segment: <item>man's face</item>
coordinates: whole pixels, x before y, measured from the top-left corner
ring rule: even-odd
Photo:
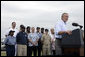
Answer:
[[[30,31],[30,28],[26,29],[29,31]]]
[[[15,22],[11,25],[14,27],[16,27],[16,23]]]
[[[33,26],[31,30],[33,31],[31,32],[35,32],[35,28]]]
[[[24,28],[20,28],[20,31],[25,32],[25,29]]]
[[[48,34],[48,31],[45,31],[46,34]]]
[[[51,29],[51,33],[54,34],[54,29]]]
[[[65,14],[62,16],[62,20],[65,22],[67,22],[69,17],[68,14]]]
[[[37,32],[40,32],[40,29],[37,29]]]
[[[44,33],[44,29],[41,29],[41,33]]]
[[[25,32],[25,29],[23,27],[22,31]]]

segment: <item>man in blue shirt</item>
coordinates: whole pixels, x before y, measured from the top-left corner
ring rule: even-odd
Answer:
[[[27,38],[28,36],[26,32],[25,33],[25,29],[24,25],[20,25],[20,31],[17,35],[16,38],[18,49],[18,56],[27,56],[27,45],[28,39]]]
[[[36,32],[35,34],[35,28],[33,27],[31,28],[32,32],[28,35],[29,45],[29,50],[30,54],[28,55],[32,56],[32,52],[33,50],[33,55],[36,56],[37,54],[37,50],[39,37],[37,34]]]
[[[30,51],[29,46],[29,40],[28,38],[27,50],[27,56],[30,56],[30,52],[28,51]],[[26,31],[27,35],[31,34],[30,33],[30,26],[27,26]]]
[[[42,45],[41,40],[42,34],[40,32],[40,27],[37,27],[36,29],[37,31],[36,32],[39,37],[38,44],[38,56],[41,56]]]

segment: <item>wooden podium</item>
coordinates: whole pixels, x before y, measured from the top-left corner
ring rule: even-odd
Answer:
[[[63,39],[62,37],[62,45],[61,43],[62,47],[62,50],[64,55],[68,55],[69,57],[69,55],[74,56],[84,56],[84,45],[83,34],[81,29],[77,29],[73,30],[71,35],[65,34],[62,35]]]

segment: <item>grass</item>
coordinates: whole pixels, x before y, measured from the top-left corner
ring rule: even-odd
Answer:
[[[6,51],[1,51],[1,56],[6,56]]]
[[[6,56],[6,51],[1,51],[1,56]],[[32,55],[33,57],[33,52]],[[38,52],[37,55],[38,57]]]

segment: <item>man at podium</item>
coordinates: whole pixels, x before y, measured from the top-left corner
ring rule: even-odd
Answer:
[[[56,55],[62,55],[61,43],[62,35],[62,34],[66,33],[70,35],[71,33],[71,31],[69,30],[67,30],[66,25],[67,25],[66,22],[67,22],[69,17],[68,13],[63,13],[61,17],[61,20],[57,22],[57,23],[55,27],[55,34],[56,42],[55,40],[56,48]]]

